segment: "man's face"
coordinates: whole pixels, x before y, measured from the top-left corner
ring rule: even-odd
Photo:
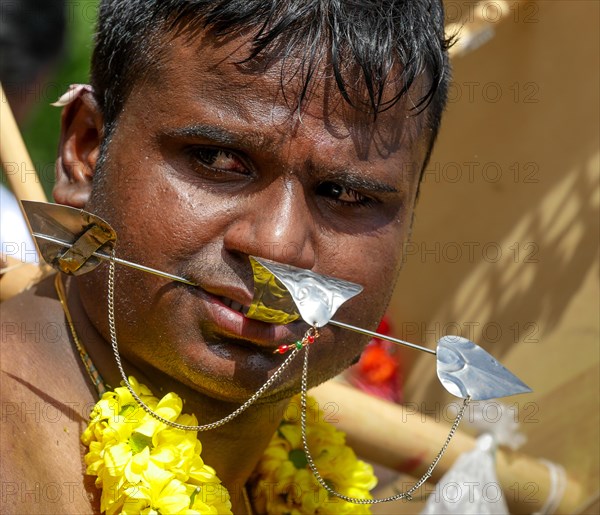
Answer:
[[[249,255],[259,256],[352,281],[364,286],[364,292],[341,307],[335,318],[363,327],[375,329],[389,300],[400,265],[403,244],[407,239],[416,193],[419,169],[424,159],[428,140],[418,118],[406,118],[407,110],[400,105],[379,116],[376,122],[344,103],[331,79],[319,80],[300,117],[295,110],[297,90],[291,85],[282,92],[280,66],[275,65],[266,73],[249,72],[238,65],[247,48],[237,39],[218,47],[208,38],[192,46],[179,39],[172,41],[159,73],[151,79],[137,82],[120,115],[86,209],[106,219],[118,231],[117,256],[186,277],[200,285],[195,288],[122,267],[116,273],[116,322],[121,352],[144,370],[153,367],[211,396],[240,402],[253,393],[285,358],[273,352],[278,345],[300,339],[308,327],[302,320],[282,327],[244,318],[238,307],[250,304],[254,292]],[[359,354],[367,339],[356,334],[327,326],[311,349],[310,378],[312,384],[337,374]],[[91,320],[107,340],[106,275],[102,268],[78,279],[82,298]],[[298,390],[300,358],[296,360],[287,379],[265,395],[290,395]]]

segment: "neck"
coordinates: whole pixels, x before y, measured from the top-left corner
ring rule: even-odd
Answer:
[[[203,432],[199,435],[202,445],[202,459],[216,470],[218,476],[230,493],[234,513],[247,513],[242,489],[261,458],[265,449],[278,426],[288,401],[284,400],[275,403],[255,404],[230,422],[216,429]],[[123,367],[127,375],[131,375],[150,388],[155,396],[160,397],[169,392],[175,392],[185,401],[184,412],[196,414],[201,425],[221,419],[235,410],[238,405],[208,397],[175,379],[161,372],[146,366],[142,369],[122,358]],[[113,355],[110,343],[105,340],[90,321],[79,298],[75,281],[67,280],[66,285],[68,306],[74,322],[75,329],[87,352],[109,388],[117,387],[122,380]]]

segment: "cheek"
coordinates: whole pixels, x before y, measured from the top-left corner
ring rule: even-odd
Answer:
[[[359,284],[363,287],[363,291],[340,308],[339,313],[336,317],[340,320],[370,329],[376,328],[390,300],[400,268],[402,259],[402,251],[408,232],[404,224],[399,223],[387,227],[383,233],[367,237],[356,237],[349,241],[336,245],[336,251],[331,254],[332,263],[330,269],[334,270],[331,274]]]
[[[365,329],[376,330],[389,302],[400,267],[403,244],[408,232],[402,223],[388,228],[386,233],[370,238],[355,238],[353,242],[335,246],[338,250],[330,255],[335,261],[336,275],[359,284],[364,288],[363,292],[340,307],[334,318]],[[319,349],[315,348],[311,361],[312,365],[312,380],[317,384],[339,373],[353,362],[368,342],[369,338],[344,329],[328,326],[324,332],[324,345]]]
[[[207,244],[219,244],[228,222],[232,217],[233,207],[203,190],[183,181],[164,164],[142,167],[142,163],[128,155],[117,155],[116,151],[110,167],[98,183],[92,196],[89,209],[107,220],[117,232],[118,238],[117,254],[150,266],[166,266],[170,269],[179,261],[206,249]]]

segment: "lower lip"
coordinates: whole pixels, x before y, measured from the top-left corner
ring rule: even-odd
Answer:
[[[290,343],[300,338],[300,322],[294,322],[288,325],[281,325],[271,324],[247,318],[243,314],[228,307],[217,297],[200,289],[207,308],[204,313],[209,322],[213,323],[217,333],[244,340],[258,347],[273,352],[281,343]]]

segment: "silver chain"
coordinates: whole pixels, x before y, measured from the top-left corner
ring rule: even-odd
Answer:
[[[247,409],[272,385],[300,351],[299,347],[295,348],[267,381],[243,404],[229,415],[220,420],[204,425],[184,425],[169,420],[156,413],[142,401],[129,382],[125,373],[119,353],[114,312],[115,252],[113,248],[109,264],[108,283],[108,316],[110,337],[116,363],[124,383],[134,399],[145,412],[166,425],[182,430],[197,431],[205,431],[217,428],[231,421]],[[409,489],[396,495],[378,499],[363,499],[346,496],[336,491],[324,481],[315,464],[308,446],[306,426],[308,379],[308,367],[309,345],[305,345],[301,384],[301,431],[302,441],[308,464],[319,484],[330,494],[351,503],[358,504],[375,504],[403,499],[412,500],[412,494],[430,478],[435,468],[446,450],[458,427],[466,408],[470,401],[470,397],[464,399],[463,405],[460,409],[443,446],[423,476]]]
[[[405,492],[401,492],[395,495],[378,499],[361,499],[344,495],[336,491],[324,481],[318,470],[308,447],[306,427],[307,400],[308,380],[308,366],[309,346],[306,345],[303,363],[301,387],[301,429],[302,441],[307,461],[315,477],[321,486],[330,494],[351,503],[358,504],[375,504],[403,499],[411,500],[413,493],[429,479],[433,471],[446,450],[460,423],[466,408],[470,401],[470,397],[465,398],[463,403],[452,426],[445,442],[441,449],[423,476],[409,489]]]
[[[146,404],[142,400],[134,390],[128,380],[124,370],[118,348],[114,311],[115,257],[115,252],[113,248],[109,263],[108,282],[108,315],[109,329],[112,347],[117,366],[120,372],[123,382],[135,400],[144,411],[161,422],[172,427],[184,430],[193,431],[206,431],[215,429],[229,422],[245,411],[249,407],[274,383],[295,357],[300,352],[300,348],[294,348],[290,355],[283,362],[272,375],[249,399],[233,412],[222,419],[205,425],[185,425],[174,422],[167,419],[155,412]]]

